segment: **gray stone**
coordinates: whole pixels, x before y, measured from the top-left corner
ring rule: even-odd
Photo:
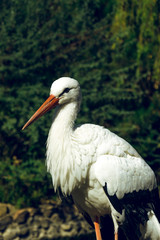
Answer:
[[[32,238],[33,239],[38,239],[38,238],[40,231],[38,229],[33,231],[30,233],[30,235]]]
[[[5,232],[4,231],[3,236],[4,240],[11,240],[16,238],[17,234],[17,229],[13,228],[7,228]]]
[[[1,203],[0,204],[0,217],[1,217],[7,214],[9,211],[7,204]]]
[[[74,239],[75,235],[77,237],[84,234],[86,235],[93,231],[82,217],[78,212],[76,208],[72,207],[71,205],[65,206],[60,205],[56,204],[46,203],[37,208],[27,208],[19,210],[8,207],[7,212],[5,209],[5,215],[0,218],[0,240],[50,240],[57,239],[70,238]],[[14,210],[12,211],[9,210],[12,209]]]
[[[46,239],[47,235],[46,236],[46,231],[43,229],[42,228],[39,235],[39,239],[41,240]]]
[[[0,240],[4,240],[2,233],[0,233]]]
[[[50,219],[55,223],[56,222],[61,222],[62,220],[59,215],[58,213],[54,213],[51,217]]]
[[[52,213],[53,213],[54,209],[53,205],[42,204],[44,205],[40,205],[40,209],[42,214],[46,217],[51,217]]]
[[[47,232],[47,235],[49,239],[51,239],[54,238],[52,239],[60,237],[60,229],[55,227],[56,226],[50,226],[50,227]]]
[[[72,237],[76,235],[77,233],[76,229],[72,226],[75,226],[71,223],[73,222],[71,222],[67,223],[61,224],[61,228],[60,235],[63,237]]]
[[[18,224],[22,224],[26,222],[29,217],[29,212],[25,210],[21,209],[23,210],[19,210],[15,213],[14,217],[14,221],[18,223]]]
[[[43,219],[41,222],[41,227],[45,229],[48,229],[50,224],[50,221],[47,219]]]
[[[21,237],[27,237],[29,234],[29,230],[28,226],[24,225],[19,227],[18,235]]]
[[[4,231],[8,225],[12,222],[12,217],[8,215],[5,216],[1,218],[0,219],[0,231]]]
[[[73,237],[77,235],[77,231],[74,229],[71,230],[73,231],[65,231],[61,230],[60,235],[62,237]]]
[[[36,220],[34,220],[31,226],[30,226],[33,231],[34,231],[38,230],[41,226],[41,225],[40,221]]]
[[[73,227],[71,223],[63,223],[65,224],[61,224],[61,228],[63,231],[67,231],[67,232],[72,230],[72,226]]]

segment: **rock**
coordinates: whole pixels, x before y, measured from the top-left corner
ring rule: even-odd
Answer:
[[[47,219],[43,219],[41,222],[41,227],[45,229],[48,229],[50,224],[50,221]]]
[[[76,224],[74,224],[71,222],[67,223],[66,225],[66,223],[61,225],[61,229],[60,234],[62,237],[72,237],[77,235],[77,229]]]
[[[39,239],[42,240],[47,239],[46,231],[42,229],[39,235]]]
[[[19,227],[18,235],[21,237],[27,237],[29,234],[29,230],[28,226],[24,225]]]
[[[8,210],[10,214],[13,214],[18,210],[15,208],[16,207],[10,204],[7,204]]]
[[[1,217],[7,214],[9,211],[7,204],[1,203],[0,204],[0,217]]]
[[[31,229],[35,230],[34,231],[40,228],[41,226],[41,222],[38,220],[34,220],[31,226]]]
[[[86,231],[91,232],[95,230],[87,223],[88,222],[83,221],[81,221],[81,228],[84,229],[85,232],[88,232]]]
[[[38,209],[32,208],[28,208],[26,209],[29,213],[30,217],[32,217],[39,213]]]
[[[61,230],[60,235],[62,237],[72,237],[72,238],[76,236],[77,235],[77,231],[74,229],[70,230],[72,231],[65,231]]]
[[[42,214],[46,217],[50,217],[52,215],[54,208],[52,205],[42,204],[44,205],[40,205],[40,209]]]
[[[0,231],[4,231],[8,225],[12,222],[12,217],[9,215],[7,215],[3,217],[0,219]]]
[[[15,228],[7,228],[3,235],[4,240],[11,240],[16,238],[17,234],[17,229]]]
[[[52,225],[52,227],[51,225],[47,232],[47,237],[50,239],[55,239],[59,237],[60,237],[60,235],[59,228],[56,228],[56,227]]]
[[[24,209],[20,210],[16,211],[16,212],[13,217],[14,221],[18,223],[18,224],[22,224],[26,222],[29,216],[29,212],[27,210]]]
[[[72,230],[73,227],[72,224],[68,223],[64,224],[66,223],[62,224],[61,223],[61,228],[63,231],[67,231],[67,232]]]
[[[0,240],[4,240],[2,233],[0,233]]]
[[[5,205],[6,208],[4,212],[6,214],[0,218],[0,240],[39,240],[68,239],[76,239],[85,236],[87,240],[88,234],[92,232],[89,226],[78,212],[76,208],[71,205],[62,205],[49,202],[48,204],[44,202],[36,208],[29,208],[18,210],[16,210],[13,206]]]
[[[58,213],[54,213],[51,217],[50,219],[55,223],[59,222],[63,221],[62,220],[59,215]]]
[[[38,229],[33,231],[30,233],[30,236],[32,240],[35,239],[37,240],[39,237],[39,235],[40,231]]]

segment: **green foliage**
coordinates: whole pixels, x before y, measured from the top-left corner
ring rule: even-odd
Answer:
[[[18,207],[23,207],[33,205],[31,206],[36,206],[39,201],[45,198],[51,198],[55,197],[52,185],[48,183],[50,183],[50,177],[46,174],[46,170],[43,163],[39,160],[23,162],[14,156],[12,160],[9,160],[5,162],[0,162],[0,169],[1,167],[0,176],[0,195],[1,201],[10,202]],[[43,188],[43,194],[41,193]]]
[[[1,105],[0,120],[1,131],[0,136],[0,151],[1,155],[0,170],[1,179],[0,196],[0,201],[8,201],[19,206],[33,204],[40,199],[50,195],[51,181],[46,172],[44,165],[45,157],[45,144],[53,113],[48,113],[22,133],[21,128],[28,119],[47,97],[52,81],[62,76],[68,76],[76,78],[81,84],[83,96],[82,109],[76,122],[80,123],[91,122],[97,124],[104,125],[129,141],[157,172],[160,167],[159,157],[160,149],[159,141],[160,97],[159,91],[160,87],[160,40],[159,23],[160,5],[156,0],[151,1],[125,0],[108,1],[100,0],[93,1],[57,0],[19,1],[21,0],[7,1],[1,0],[0,5],[0,34],[1,38],[0,45],[0,101]],[[19,161],[15,166],[15,159]]]

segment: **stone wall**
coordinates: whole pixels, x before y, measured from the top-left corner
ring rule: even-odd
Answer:
[[[76,239],[80,240],[85,239],[95,239],[93,230],[78,211],[74,205],[58,203],[51,201],[53,202],[46,202],[40,205],[36,208],[26,208],[18,210],[13,205],[0,203],[0,240],[45,240]]]

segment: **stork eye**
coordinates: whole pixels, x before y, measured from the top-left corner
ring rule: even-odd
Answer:
[[[68,88],[65,88],[63,92],[59,95],[59,97],[65,93],[67,93],[72,89]]]
[[[66,88],[63,92],[64,93],[68,93],[70,90],[70,88]]]

